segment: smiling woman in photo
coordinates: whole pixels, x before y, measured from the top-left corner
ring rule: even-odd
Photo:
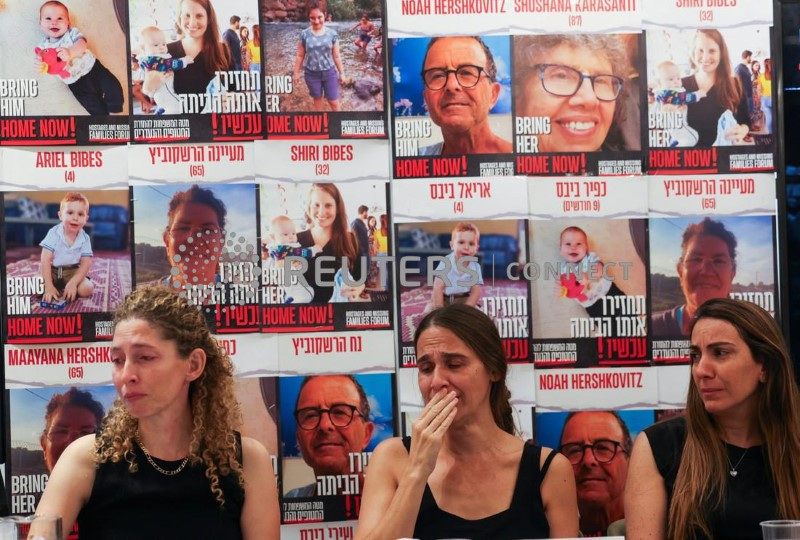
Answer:
[[[514,79],[515,113],[516,117],[535,117],[547,119],[550,131],[538,134],[538,152],[595,152],[606,146],[613,124],[625,121],[638,121],[638,118],[624,118],[620,101],[629,95],[623,91],[631,70],[623,41],[614,35],[582,34],[526,36],[514,39]]]

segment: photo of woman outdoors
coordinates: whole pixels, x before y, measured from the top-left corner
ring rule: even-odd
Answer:
[[[734,29],[663,30],[647,33],[648,108],[651,119],[651,146],[672,147],[694,147],[764,145],[772,143],[771,110],[764,110],[764,97],[771,103],[771,86],[766,92],[759,92],[760,115],[755,107],[753,84],[760,79],[753,80],[753,65],[760,62],[759,66],[768,61],[770,54],[770,31],[764,27],[739,27]],[[762,120],[762,115],[768,112],[769,120]],[[657,137],[653,135],[652,130],[660,130]]]
[[[286,270],[287,265],[298,268],[300,258],[306,259],[307,264],[303,274],[306,284],[299,282],[288,285],[278,276],[272,285],[282,287],[282,292],[274,299],[286,303],[308,303],[388,301],[384,280],[379,273],[388,274],[388,267],[378,268],[377,251],[369,244],[369,219],[386,214],[386,191],[383,182],[366,182],[338,183],[270,183],[262,185],[260,191],[261,200],[262,256],[265,271]],[[319,263],[320,277],[316,275],[315,268]],[[344,276],[345,267],[350,276]],[[296,260],[286,258],[292,255]]]
[[[262,1],[262,19],[267,22],[262,28],[265,48],[274,52],[265,58],[265,76],[282,76],[292,74],[292,93],[280,94],[280,112],[327,111],[383,111],[384,105],[382,55],[375,47],[363,47],[356,43],[361,27],[353,28],[364,17],[371,21],[373,29],[364,35],[378,43],[382,42],[382,2],[375,0],[347,0],[311,1],[291,12],[274,10],[270,3]]]
[[[129,0],[130,24],[132,87],[134,98],[134,114],[212,113],[211,99],[205,99],[199,106],[186,96],[223,95],[228,92],[257,91],[257,81],[232,79],[226,75],[220,76],[220,72],[245,71],[242,64],[242,43],[239,29],[258,23],[256,0],[237,0],[213,3],[208,0],[183,0],[178,4],[148,0]],[[187,102],[192,104],[187,111]]]

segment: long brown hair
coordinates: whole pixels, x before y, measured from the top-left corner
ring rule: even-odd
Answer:
[[[724,298],[708,300],[697,311],[692,327],[703,318],[722,320],[734,326],[742,339],[747,345],[754,360],[765,368],[765,381],[758,385],[756,419],[771,472],[780,516],[785,519],[800,519],[800,397],[795,381],[794,372],[784,339],[777,324],[769,314],[752,303]],[[727,482],[727,453],[714,418],[706,411],[698,389],[692,377],[689,386],[686,411],[687,435],[668,511],[667,530],[669,539],[681,540],[695,537],[699,531],[708,537],[712,536],[705,509],[718,507],[722,504]]]
[[[309,191],[308,200],[308,207],[306,211],[306,221],[311,225],[313,221],[310,207],[311,203],[311,196],[316,189],[323,191],[329,195],[334,199],[336,207],[336,216],[332,225],[330,242],[332,243],[333,251],[335,257],[347,257],[349,262],[349,267],[352,271],[357,263],[358,253],[357,241],[354,234],[350,231],[344,202],[340,192],[334,183],[313,183]]]
[[[220,505],[224,505],[225,497],[220,482],[220,475],[235,474],[241,486],[244,482],[242,465],[237,457],[237,447],[234,431],[241,423],[240,407],[233,393],[232,363],[229,356],[211,334],[201,311],[191,305],[176,292],[160,285],[151,285],[138,288],[128,295],[114,315],[114,325],[126,320],[137,319],[145,321],[160,331],[163,338],[175,342],[179,354],[185,358],[197,347],[206,352],[206,364],[203,373],[190,384],[188,396],[193,424],[189,455],[190,464],[203,464],[213,494]],[[117,399],[109,411],[95,445],[97,463],[127,461],[130,472],[138,471],[133,443],[138,429],[138,420],[129,413],[121,400]]]
[[[739,81],[737,77],[732,76],[730,55],[725,41],[721,33],[715,29],[698,29],[693,40],[692,53],[690,56],[690,64],[693,70],[698,70],[694,60],[694,52],[696,40],[699,35],[704,35],[716,43],[720,50],[720,60],[715,72],[715,81],[713,86],[717,88],[720,104],[726,109],[728,109],[735,113],[738,109],[739,104],[742,93]]]
[[[182,30],[182,24],[180,21],[180,15],[184,2],[190,1],[199,5],[205,10],[207,17],[207,26],[202,39],[202,44],[203,62],[205,70],[213,75],[218,71],[225,71],[229,69],[231,62],[231,53],[226,45],[222,44],[219,31],[219,27],[216,14],[210,0],[180,0],[178,5],[179,13],[179,25]]]
[[[433,310],[424,317],[415,331],[414,338],[415,348],[424,331],[431,327],[439,327],[450,331],[477,355],[490,375],[496,376],[497,380],[491,383],[489,400],[493,418],[498,427],[509,434],[515,435],[517,430],[514,424],[510,399],[511,395],[506,383],[508,364],[499,333],[491,318],[476,308],[462,304],[452,304]]]

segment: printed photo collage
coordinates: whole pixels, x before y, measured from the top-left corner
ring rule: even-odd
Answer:
[[[53,440],[52,423],[71,412],[67,434],[93,432],[117,395],[110,378],[111,316],[128,292],[147,283],[172,287],[200,310],[234,362],[245,435],[258,439],[269,450],[280,489],[283,532],[293,539],[321,527],[328,535],[353,533],[369,456],[380,440],[408,432],[424,401],[417,384],[414,332],[427,312],[452,302],[472,305],[492,318],[504,343],[516,420],[523,435],[556,448],[565,441],[569,411],[593,411],[617,417],[631,435],[683,405],[688,382],[687,333],[693,310],[708,297],[749,299],[778,317],[775,209],[771,17],[751,15],[745,27],[733,22],[676,31],[650,1],[614,26],[601,13],[583,13],[583,29],[569,28],[569,15],[546,31],[507,23],[508,17],[475,16],[454,35],[441,34],[449,15],[401,14],[379,2],[330,2],[316,13],[275,10],[270,2],[128,1],[91,11],[80,0],[42,6],[6,0],[0,23],[30,28],[31,62],[11,62],[8,50],[0,55],[0,188],[3,198],[4,337],[6,405],[5,462],[13,513],[32,513],[64,444]],[[326,420],[347,436],[334,455],[316,453]],[[57,250],[52,237],[66,234],[81,241],[71,260]],[[47,12],[66,10],[66,30],[45,23]],[[314,414],[334,391],[341,406],[327,415]],[[199,5],[208,22],[191,19]],[[81,87],[102,88],[92,96]]]

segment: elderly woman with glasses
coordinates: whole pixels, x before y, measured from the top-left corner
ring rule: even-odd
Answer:
[[[227,211],[223,202],[209,189],[194,185],[187,190],[176,192],[169,203],[168,216],[168,223],[163,235],[168,260],[171,267],[170,275],[163,279],[163,284],[180,290],[187,285],[212,285],[216,279],[219,256],[222,250],[225,224]]]
[[[431,119],[441,130],[444,141],[420,149],[420,155],[512,153],[511,143],[494,134],[489,118],[489,112],[497,102],[501,91],[501,85],[495,80],[497,69],[492,53],[483,40],[476,36],[434,37],[429,43],[423,62],[421,73],[424,86],[423,97]]]
[[[356,536],[357,540],[372,540],[411,537],[421,540],[458,537],[479,540],[558,537],[575,537],[578,533],[578,514],[574,477],[567,458],[551,450],[517,438],[506,378],[508,367],[500,336],[492,320],[478,309],[462,304],[452,304],[429,312],[418,326],[414,337],[418,370],[418,384],[425,406],[412,425],[411,437],[389,439],[378,445],[370,460]]]
[[[517,37],[514,42],[514,88],[516,117],[533,117],[538,127],[538,152],[592,152],[619,146],[609,139],[616,136],[614,125],[625,121],[619,101],[626,98],[626,76],[631,72],[623,41],[614,35],[575,34],[571,35],[542,35]],[[638,122],[638,117],[629,120]]]

